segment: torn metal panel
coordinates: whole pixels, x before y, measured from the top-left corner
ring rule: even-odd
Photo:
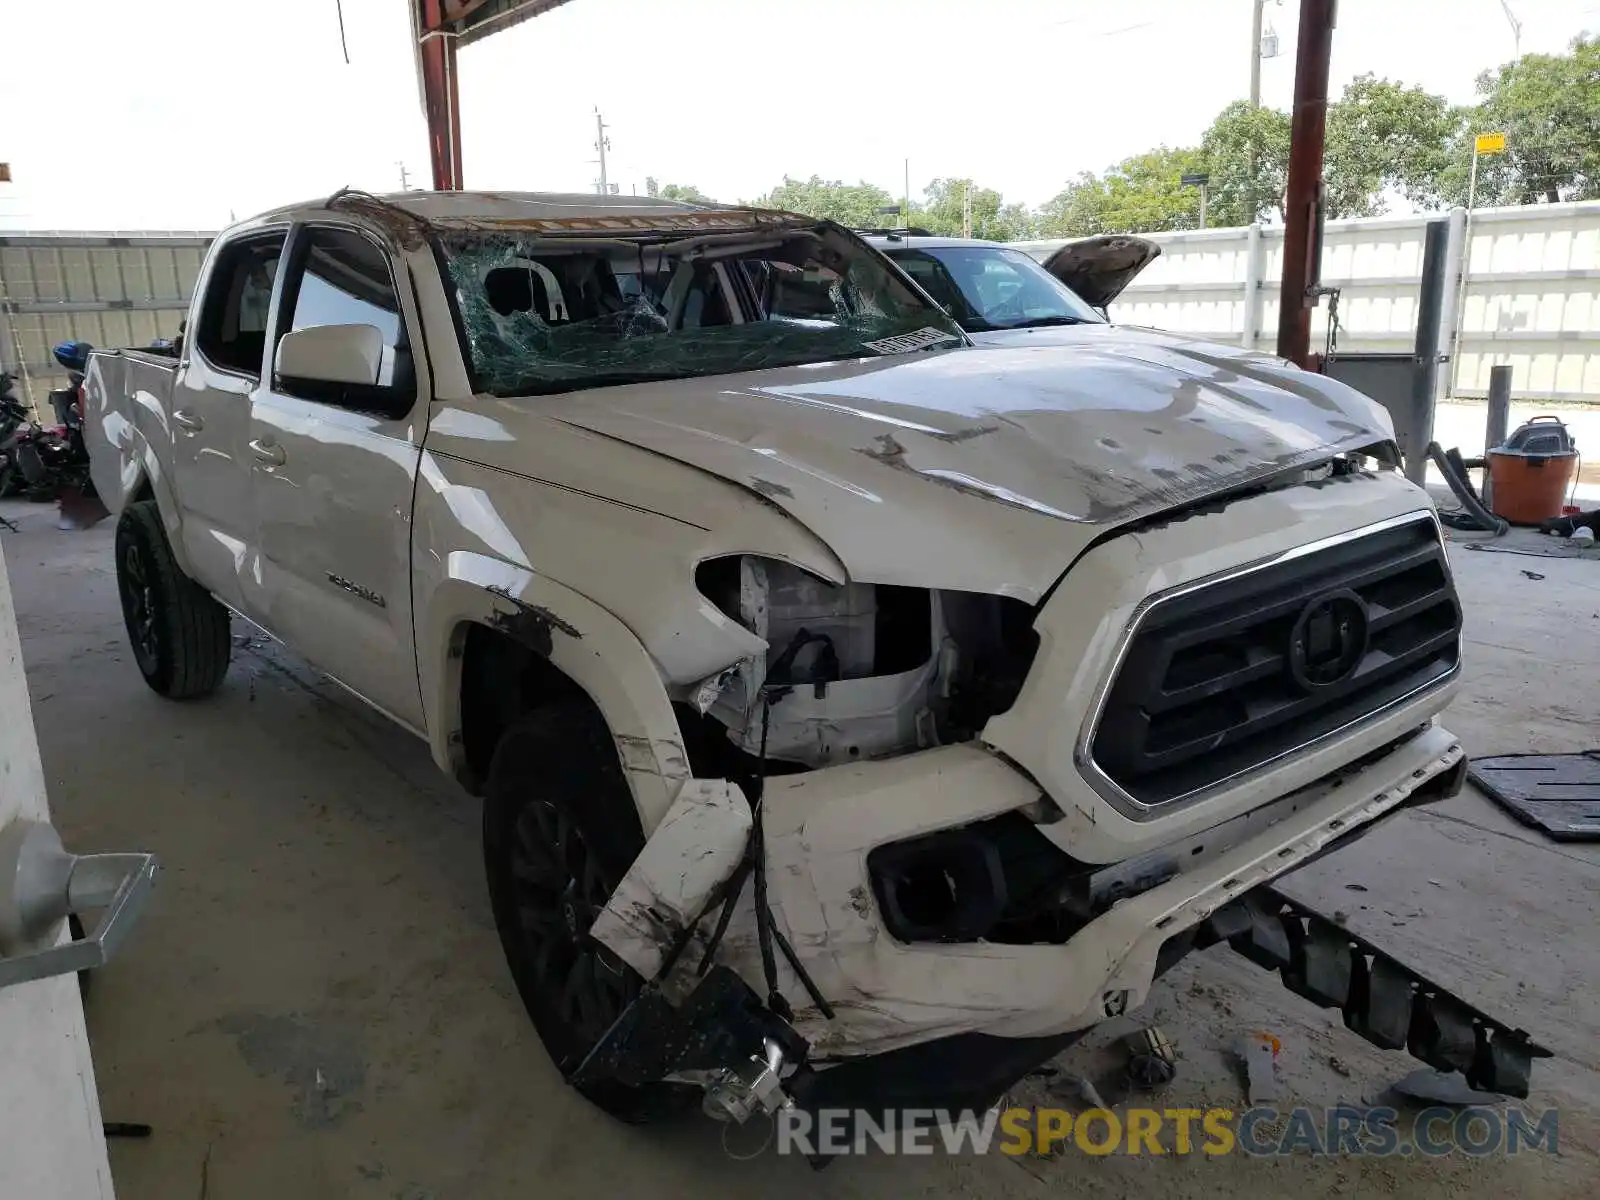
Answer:
[[[368,193],[344,187],[327,199],[325,207],[350,212],[360,216],[387,232],[398,246],[406,250],[417,250],[425,245],[431,226],[426,219],[395,203]]]
[[[1342,1009],[1347,1027],[1383,1048],[1397,1049],[1402,1044],[1415,1056],[1440,1071],[1459,1071],[1473,1088],[1526,1099],[1533,1059],[1552,1057],[1552,1051],[1534,1041],[1526,1031],[1503,1023],[1441,985],[1386,954],[1380,947],[1269,886],[1254,892],[1251,930],[1234,937],[1233,946],[1259,965],[1279,970],[1285,986],[1321,1006]],[[1287,962],[1270,961],[1257,952],[1262,926],[1281,928],[1289,952]]]
[[[724,780],[689,779],[682,785],[674,801],[591,928],[590,933],[647,980],[656,978],[692,923],[710,907],[719,890],[736,871],[745,854],[752,823],[750,803],[736,785]]]
[[[742,663],[716,673],[692,685],[688,690],[688,701],[696,711],[703,715],[707,713],[721,696],[723,691],[738,677],[740,670],[748,664]]]
[[[582,639],[582,634],[577,628],[547,608],[529,603],[514,595],[507,587],[491,586],[485,590],[513,604],[514,611],[497,610],[490,623],[494,628],[513,637],[545,657],[549,657],[553,648],[552,629],[574,639]]]

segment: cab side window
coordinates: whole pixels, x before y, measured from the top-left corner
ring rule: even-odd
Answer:
[[[285,332],[330,325],[367,325],[377,328],[383,338],[383,351],[377,386],[384,388],[415,387],[410,375],[410,358],[398,301],[387,257],[373,241],[350,229],[313,226],[302,234],[296,256],[304,266],[297,281],[291,279],[292,299],[286,291],[285,306],[292,304],[290,322],[280,328]]]
[[[277,232],[239,239],[222,248],[208,281],[195,340],[198,350],[213,366],[232,372],[259,378],[267,338],[266,333],[273,286],[283,253],[285,233]]]

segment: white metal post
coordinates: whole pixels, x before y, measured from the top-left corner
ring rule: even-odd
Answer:
[[[1240,344],[1244,349],[1251,350],[1256,348],[1262,318],[1264,295],[1262,284],[1265,255],[1265,247],[1260,222],[1250,224],[1247,233],[1246,266],[1244,286],[1243,325]]]
[[[1475,202],[1476,179],[1478,170],[1479,153],[1476,138],[1469,178],[1469,191],[1465,213],[1462,243],[1463,249],[1461,261],[1460,278],[1454,315],[1449,395],[1454,396],[1458,394],[1460,383],[1461,348],[1466,292],[1470,267],[1471,246],[1470,242],[1472,215]]]
[[[1445,397],[1453,392],[1456,366],[1461,352],[1461,328],[1458,319],[1465,288],[1467,243],[1466,238],[1467,221],[1465,208],[1458,206],[1449,211],[1446,246],[1445,289],[1440,308],[1438,344],[1449,357],[1449,367],[1437,375],[1435,401]]]

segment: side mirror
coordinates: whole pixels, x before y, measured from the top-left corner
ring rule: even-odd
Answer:
[[[375,387],[378,383],[384,348],[384,337],[377,327],[365,324],[349,324],[312,327],[284,334],[279,343],[274,364],[276,376],[287,383],[336,384]]]

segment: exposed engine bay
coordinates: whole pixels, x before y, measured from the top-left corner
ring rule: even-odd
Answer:
[[[1011,707],[1039,645],[1030,605],[1007,597],[854,582],[835,586],[785,562],[746,555],[712,560],[697,571],[699,590],[725,613],[768,642],[768,650],[699,685],[693,698],[694,707],[722,724],[739,750],[782,764],[810,768],[888,756],[971,739],[990,717]]]
[[[874,759],[972,740],[990,718],[1010,710],[1039,649],[1034,607],[1013,597],[850,581],[838,586],[779,559],[746,554],[708,560],[696,572],[696,587],[716,608],[768,643],[768,650],[696,684],[687,698],[691,709],[720,723],[735,748],[780,770],[815,769],[852,761]],[[1352,454],[1284,473],[1274,479],[1159,518],[1161,524],[1217,509],[1246,495],[1342,478],[1373,469],[1367,454]],[[1393,467],[1392,446],[1372,447],[1377,463]]]

